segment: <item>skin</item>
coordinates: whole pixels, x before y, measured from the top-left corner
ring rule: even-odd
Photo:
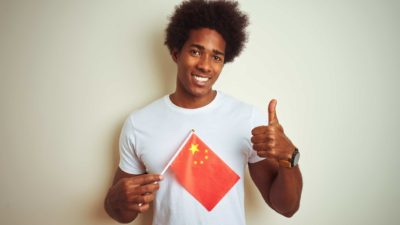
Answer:
[[[256,127],[252,131],[252,136],[251,140],[253,144],[253,148],[260,157],[266,157],[267,159],[261,161],[253,164],[249,164],[250,175],[252,179],[261,193],[266,203],[277,212],[287,217],[291,217],[299,208],[302,189],[302,178],[299,165],[292,168],[288,167],[288,163],[279,163],[279,161],[285,162],[290,159],[294,151],[295,147],[290,140],[285,134],[283,129],[278,120],[276,110],[277,101],[274,99],[270,101],[268,108],[268,125]]]
[[[155,174],[149,174],[135,175],[126,173],[118,168],[115,174],[113,184],[109,190],[104,203],[105,210],[112,218],[121,223],[128,223],[134,220],[138,214],[146,211],[150,208],[149,204],[154,200],[156,191],[160,188],[158,182],[162,180],[162,176]]]
[[[301,173],[298,167],[290,168],[281,166],[277,161],[288,159],[291,155],[295,147],[287,137],[278,121],[276,113],[276,100],[271,100],[268,110],[269,121],[268,125],[257,127],[252,130],[252,138],[253,148],[259,156],[269,158],[249,165],[250,175],[268,205],[279,213],[289,217],[293,215],[299,207],[302,185]],[[208,104],[215,98],[216,93],[212,88],[224,66],[224,55],[226,44],[222,36],[216,31],[206,28],[191,31],[188,39],[180,50],[174,49],[171,54],[174,61],[177,65],[177,80],[175,92],[170,95],[171,101],[178,106],[185,108],[198,108]],[[135,175],[126,173],[118,168],[115,175],[113,184],[109,190],[105,200],[105,209],[110,216],[119,222],[126,223],[133,221],[137,215],[149,209],[149,204],[154,200],[156,192],[159,188],[162,177],[157,174],[145,174]]]
[[[177,65],[177,77],[176,90],[170,97],[173,103],[184,108],[198,108],[208,104],[214,99],[216,92],[212,90],[212,87],[218,78],[224,65],[224,61],[225,41],[219,33],[211,29],[203,28],[205,29],[194,30],[190,33],[189,38],[185,43],[180,51],[175,49],[172,53],[172,57]],[[196,78],[207,79],[207,81],[202,81],[196,80]]]

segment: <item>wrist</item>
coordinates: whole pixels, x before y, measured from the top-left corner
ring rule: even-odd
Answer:
[[[290,158],[288,159],[278,160],[279,166],[281,167],[288,168],[292,168],[298,165],[299,160],[300,156],[300,152],[299,151],[295,146],[294,149],[292,153]]]

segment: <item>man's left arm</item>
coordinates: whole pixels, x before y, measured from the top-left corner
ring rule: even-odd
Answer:
[[[298,165],[293,165],[289,162],[292,160],[293,154],[296,148],[285,134],[282,127],[279,123],[276,114],[276,100],[272,100],[269,105],[268,110],[268,126],[261,126],[257,127],[252,130],[252,138],[253,148],[259,156],[268,158],[259,162],[249,164],[249,169],[252,179],[261,193],[264,199],[270,207],[279,213],[287,217],[291,217],[299,208],[302,189],[302,177]]]

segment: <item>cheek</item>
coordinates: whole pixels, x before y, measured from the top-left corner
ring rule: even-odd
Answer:
[[[219,64],[218,64],[214,66],[214,72],[217,78],[219,76],[222,71],[223,67],[223,65]]]
[[[186,59],[182,60],[178,65],[178,68],[181,73],[186,73],[194,67],[195,63],[195,61],[190,59]]]

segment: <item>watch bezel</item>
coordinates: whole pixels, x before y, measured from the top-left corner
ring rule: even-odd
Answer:
[[[296,147],[292,155],[291,160],[291,167],[293,167],[297,166],[299,161],[300,155],[299,151]]]

